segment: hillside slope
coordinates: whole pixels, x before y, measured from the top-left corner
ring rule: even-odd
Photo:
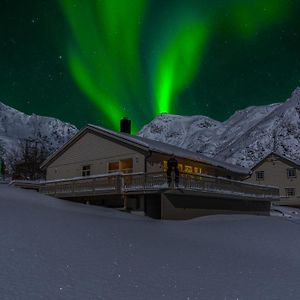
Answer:
[[[50,152],[54,151],[67,141],[78,131],[76,127],[68,123],[66,123],[54,118],[35,115],[27,115],[0,102],[0,148],[2,148],[4,152],[4,158],[6,158],[12,153],[18,156],[22,142],[29,140],[37,141],[45,146],[46,149]],[[8,165],[9,161],[7,161]]]
[[[217,157],[227,162],[250,168],[269,153],[273,151],[294,159],[300,159],[300,88],[297,88],[286,102],[257,107],[253,106],[237,112],[227,120],[223,122],[216,121],[204,116],[194,116],[188,117],[164,114],[160,115],[151,122],[142,128],[138,135],[148,138],[172,144],[213,157]]]

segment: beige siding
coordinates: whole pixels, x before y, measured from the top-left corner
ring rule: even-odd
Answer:
[[[257,184],[277,186],[280,190],[280,195],[282,204],[289,204],[293,205],[295,204],[300,205],[300,172],[299,168],[296,168],[296,178],[288,178],[287,173],[287,168],[295,168],[296,166],[283,160],[276,156],[272,155],[266,159],[263,163],[253,170],[253,173],[250,178],[245,181]],[[286,197],[286,192],[285,188],[295,188],[295,192],[296,196],[294,197]],[[256,172],[264,170],[264,180],[256,180]]]
[[[114,142],[91,133],[86,133],[68,149],[63,153],[54,161],[51,163],[47,169],[47,180],[69,178],[81,176],[82,166],[87,165],[91,165],[91,175],[94,175],[107,173],[108,169],[108,163],[111,161],[116,161],[122,159],[133,158],[133,172],[144,172],[144,155],[138,152]]]

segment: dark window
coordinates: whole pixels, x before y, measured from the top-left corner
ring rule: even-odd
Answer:
[[[256,174],[256,180],[259,181],[263,181],[264,179],[264,171],[257,171],[255,172]]]
[[[90,176],[91,172],[91,166],[89,165],[84,165],[86,166],[82,166],[82,176]]]
[[[285,188],[287,198],[288,197],[296,196],[295,195],[295,188]]]
[[[294,168],[288,168],[287,171],[287,177],[290,178],[296,178],[296,169]]]

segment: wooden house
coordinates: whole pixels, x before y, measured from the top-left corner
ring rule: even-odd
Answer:
[[[280,192],[280,201],[275,203],[281,205],[300,206],[300,161],[293,160],[289,158],[274,152],[272,152],[263,159],[252,168],[251,176],[246,180],[246,182],[263,185],[267,185],[274,186],[278,187]]]
[[[124,133],[119,133],[94,125],[87,125],[67,143],[47,159],[42,166],[46,171],[47,180],[41,188],[41,192],[61,198],[79,201],[84,201],[109,206],[141,211],[150,216],[159,218],[172,219],[183,219],[211,213],[220,213],[238,211],[264,213],[268,212],[271,200],[277,199],[278,190],[240,182],[250,176],[250,170],[236,166],[189,151],[175,146]],[[171,156],[175,156],[178,162],[180,177],[179,187],[168,186],[166,178],[167,161]]]

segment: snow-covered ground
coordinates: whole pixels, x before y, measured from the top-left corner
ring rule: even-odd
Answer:
[[[292,221],[296,221],[300,223],[300,209],[298,208],[289,207],[281,206],[275,206],[275,204],[272,208],[271,216],[280,216],[291,219]]]
[[[64,201],[41,195],[35,192],[16,189],[1,184],[0,192],[0,299],[7,299],[173,299],[281,299],[300,299],[300,293],[300,221],[296,218],[244,216],[214,216],[185,221],[162,221],[131,215],[113,210]]]

